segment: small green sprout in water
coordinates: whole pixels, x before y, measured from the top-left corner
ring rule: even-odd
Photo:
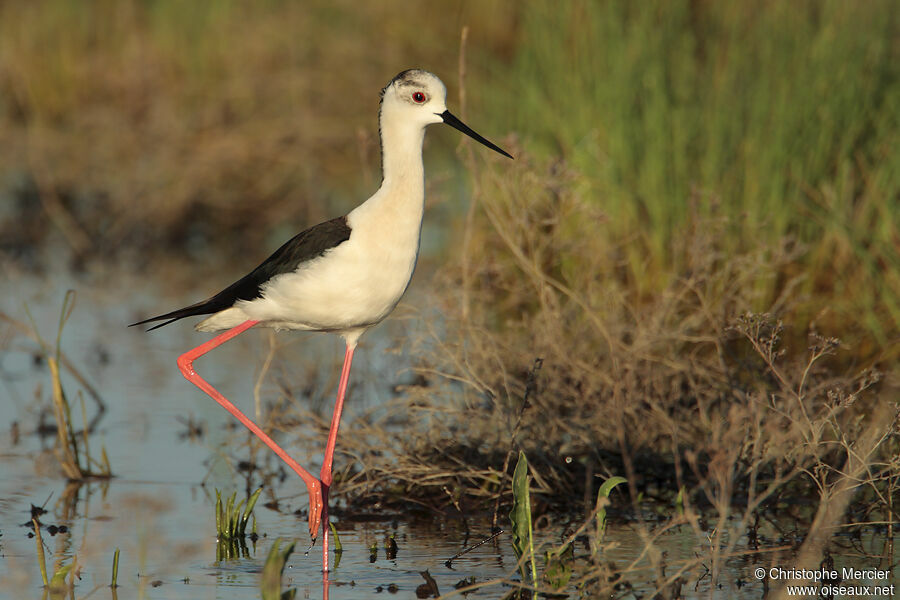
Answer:
[[[32,521],[37,547],[37,555],[38,563],[42,577],[43,584],[45,588],[49,585],[47,576],[45,556],[40,529],[40,525],[36,518],[32,517]]]
[[[531,582],[535,595],[538,591],[538,578],[534,550],[533,529],[530,500],[530,482],[527,459],[524,453],[520,451],[518,461],[512,478],[513,506],[509,516],[512,524],[513,546],[518,562],[518,566],[524,585],[529,577],[529,563]],[[574,535],[557,549],[545,552],[545,565],[540,581],[550,587],[554,593],[564,590],[572,578],[574,558]],[[591,546],[592,558],[597,555],[600,541],[605,533],[606,523],[606,506],[610,492],[618,485],[625,482],[624,478],[616,476],[609,479],[602,484],[598,493],[597,504],[593,514],[596,521],[596,528],[591,538]],[[517,598],[524,597],[529,593],[524,590],[514,590],[505,598]],[[591,525],[590,518],[579,531]]]
[[[70,564],[60,566],[48,582],[45,553],[43,547],[43,542],[40,530],[40,524],[34,516],[32,522],[37,548],[37,554],[38,564],[42,577],[43,586],[52,592],[68,589],[72,584],[66,584],[66,578],[71,571],[75,563],[75,557]]]
[[[66,583],[66,578],[72,570],[74,562],[62,566],[56,571],[51,579],[49,587],[50,591],[58,591],[67,589],[72,584]]]
[[[514,471],[512,483],[513,499],[513,507],[509,516],[512,524],[513,542],[513,548],[516,555],[523,583],[528,579],[528,567],[530,563],[531,581],[536,591],[538,582],[534,553],[533,533],[528,472],[528,463],[524,453],[520,451],[518,461]]]
[[[290,543],[284,550],[279,549],[283,539],[277,538],[273,543],[263,568],[260,582],[261,600],[290,600],[294,598],[296,593],[296,588],[283,592],[281,591],[282,581],[282,575],[287,561],[295,546],[294,542]]]
[[[221,492],[216,488],[216,526],[218,539],[226,541],[245,538],[246,529],[256,503],[263,489],[259,487],[247,500],[244,508],[245,500],[240,501],[236,507],[234,504],[237,492],[232,493],[223,507]],[[252,531],[255,531],[255,524]]]
[[[384,547],[385,551],[386,559],[391,560],[396,559],[398,551],[398,546],[393,533],[384,538]]]
[[[333,551],[335,556],[333,566],[332,564],[333,569],[337,569],[339,567],[342,556],[343,551],[342,544],[334,524],[329,522],[330,530],[332,534],[333,544]]]
[[[598,492],[597,508],[597,535],[598,541],[602,540],[606,527],[606,511],[605,506],[608,502],[609,495],[616,486],[627,481],[624,477],[614,476],[604,482],[601,486]]]
[[[555,550],[545,552],[545,565],[542,579],[556,592],[560,591],[567,586],[573,574],[574,552],[574,547],[570,542]]]
[[[596,515],[596,525],[595,534],[590,541],[592,557],[596,557],[599,552],[599,545],[605,535],[606,525],[606,506],[609,502],[609,495],[616,486],[627,481],[624,477],[615,476],[608,479],[602,484],[598,493],[595,511]]]
[[[333,523],[329,523],[330,528],[332,535],[334,546],[333,550],[335,554],[341,554],[343,551],[341,541],[334,524]]]
[[[118,587],[117,583],[117,579],[119,560],[119,556],[120,552],[119,548],[116,548],[114,553],[112,567],[112,572],[110,588],[115,589]]]
[[[247,499],[240,501],[235,507],[236,493],[235,491],[223,505],[221,492],[216,488],[216,523],[217,541],[216,554],[217,560],[227,560],[249,555],[249,551],[246,544],[247,526],[252,516],[253,524],[249,537],[254,543],[257,539],[256,530],[256,518],[251,514],[263,488],[260,488]]]
[[[441,595],[436,582],[427,569],[425,571],[421,571],[420,574],[426,582],[416,587],[416,598],[437,598]]]

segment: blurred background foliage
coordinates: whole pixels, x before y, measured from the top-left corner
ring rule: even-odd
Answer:
[[[773,262],[773,272],[750,283],[758,310],[768,310],[786,292],[794,296],[789,315],[799,336],[812,324],[850,343],[852,361],[894,360],[900,335],[900,22],[894,1],[856,3],[816,0],[745,2],[680,1],[452,2],[426,3],[326,1],[194,2],[172,0],[14,1],[0,3],[0,264],[7,273],[123,261],[185,287],[192,284],[177,265],[207,264],[214,249],[238,276],[299,229],[350,209],[374,190],[380,179],[376,116],[378,90],[398,71],[415,65],[434,71],[449,85],[448,105],[474,128],[512,150],[520,160],[504,193],[520,198],[560,192],[541,187],[541,172],[576,199],[579,209],[554,214],[554,247],[543,254],[551,270],[570,285],[611,282],[639,304],[690,273],[689,238],[706,218],[724,221],[716,247],[723,262],[761,244],[791,248],[790,259]],[[462,169],[454,155],[457,135],[428,135],[429,215],[448,231],[439,265],[456,256],[463,236],[485,243],[495,235],[489,218],[463,219],[473,189],[493,194],[500,163],[475,155],[479,168]],[[464,99],[460,98],[459,53],[462,26],[467,26]],[[495,271],[518,268],[497,249]]]

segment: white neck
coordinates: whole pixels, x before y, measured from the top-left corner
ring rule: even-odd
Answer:
[[[383,110],[380,116],[382,151],[383,180],[380,188],[370,199],[351,213],[353,218],[352,227],[360,226],[364,223],[382,231],[393,230],[395,235],[404,237],[406,243],[413,243],[417,248],[424,208],[424,170],[422,158],[422,150],[424,138],[424,127],[420,124],[408,122],[399,115]]]
[[[422,158],[422,150],[424,138],[424,127],[420,124],[412,123],[383,112],[380,117],[381,129],[383,180],[380,188],[369,200],[354,211],[358,217],[377,220],[385,222],[384,228],[402,228],[418,237],[424,210],[424,170]]]
[[[382,188],[398,186],[420,186],[424,191],[424,171],[422,157],[422,152],[424,136],[424,128],[417,124],[389,119],[382,115],[381,120],[382,163],[383,175]]]

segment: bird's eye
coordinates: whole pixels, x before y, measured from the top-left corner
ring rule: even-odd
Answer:
[[[426,96],[423,92],[419,91],[417,91],[412,94],[412,99],[417,103],[421,103],[425,102],[426,98]]]

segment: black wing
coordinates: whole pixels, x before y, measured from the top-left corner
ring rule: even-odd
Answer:
[[[277,275],[294,271],[302,263],[321,256],[328,250],[337,246],[349,239],[351,231],[345,215],[316,225],[298,234],[284,244],[250,273],[208,299],[186,307],[128,325],[135,326],[155,321],[164,320],[166,321],[147,330],[151,331],[186,317],[216,313],[230,307],[239,300],[251,300],[261,297],[261,286]]]

